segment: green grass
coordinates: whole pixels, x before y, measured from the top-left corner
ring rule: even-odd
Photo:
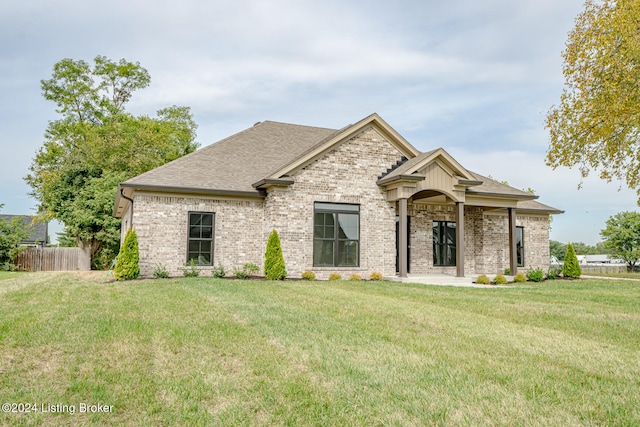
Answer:
[[[583,275],[592,276],[607,277],[620,278],[624,278],[635,279],[640,280],[640,273],[636,272],[608,272],[604,273],[600,272],[583,272]]]
[[[640,286],[634,282],[605,280],[556,281],[497,289],[456,288],[377,282],[284,282],[221,280],[203,277],[101,284],[104,275],[31,273],[0,281],[0,402],[73,405],[78,408],[80,403],[113,405],[113,412],[104,414],[0,413],[0,425],[293,425],[346,426],[375,425],[502,425],[507,426],[640,425]]]

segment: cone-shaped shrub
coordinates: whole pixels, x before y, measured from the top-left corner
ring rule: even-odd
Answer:
[[[279,237],[278,232],[274,229],[269,236],[266,248],[264,268],[265,277],[270,280],[283,280],[287,275]]]
[[[129,280],[137,278],[140,274],[139,263],[139,251],[136,230],[130,229],[126,235],[117,260],[113,273],[117,280]]]
[[[570,242],[567,246],[562,273],[564,277],[569,278],[579,278],[582,272],[573,246]]]

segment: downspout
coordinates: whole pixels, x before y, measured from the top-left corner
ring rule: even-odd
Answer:
[[[130,201],[131,205],[130,212],[130,228],[133,228],[133,214],[134,204],[134,200],[128,197],[124,194],[124,191],[121,187],[120,191],[120,195],[126,200]]]

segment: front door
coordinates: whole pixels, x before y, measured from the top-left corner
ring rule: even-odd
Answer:
[[[399,273],[399,216],[396,216],[395,219],[396,241],[395,247],[396,249],[396,273]],[[411,221],[409,216],[407,216],[407,272],[410,273],[410,250],[411,246],[410,241],[410,225]]]

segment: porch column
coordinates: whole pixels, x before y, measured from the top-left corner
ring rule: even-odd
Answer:
[[[516,228],[516,213],[515,208],[508,208],[508,222],[509,244],[510,275],[517,275],[517,251]]]
[[[456,215],[456,277],[464,277],[464,261],[465,241],[464,236],[465,232],[464,221],[464,202],[456,202],[455,217]]]
[[[399,233],[398,252],[399,258],[398,262],[399,266],[399,277],[407,277],[407,243],[408,239],[407,232],[407,198],[402,198],[398,200],[399,206]]]

